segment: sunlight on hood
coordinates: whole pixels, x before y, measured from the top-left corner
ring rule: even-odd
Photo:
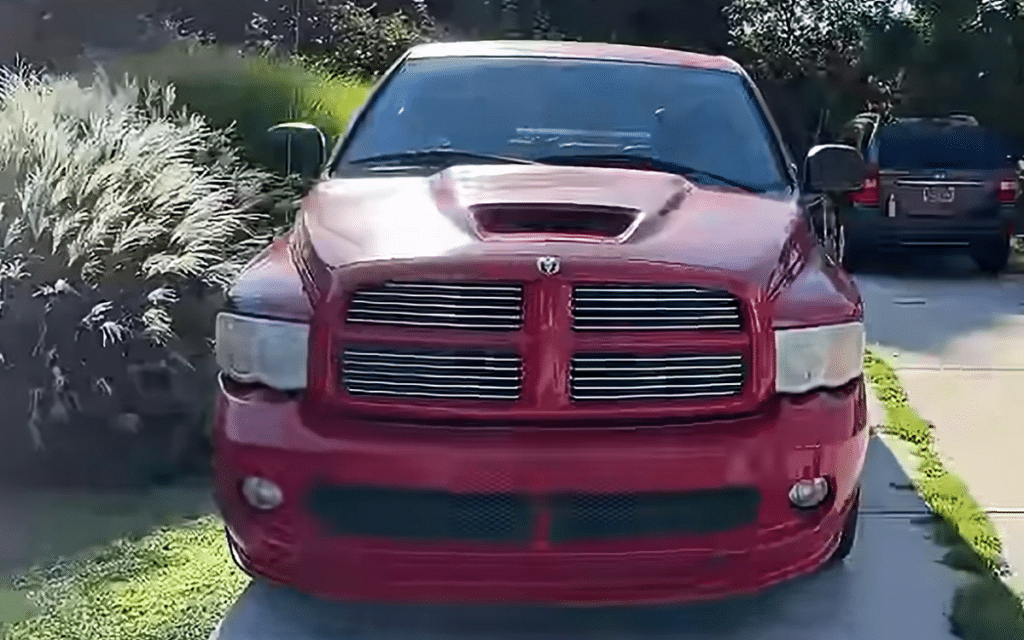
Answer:
[[[315,189],[304,204],[306,218],[317,253],[329,266],[339,266],[349,261],[351,256],[372,260],[378,257],[392,259],[413,258],[425,255],[444,255],[473,244],[474,238],[469,226],[460,226],[457,221],[465,218],[443,215],[431,193],[431,181],[423,178],[388,177],[324,182]],[[323,234],[333,236],[332,241],[325,238]]]

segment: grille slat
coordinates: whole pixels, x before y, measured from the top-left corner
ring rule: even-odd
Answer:
[[[514,401],[519,397],[521,389],[521,365],[518,355],[477,351],[398,351],[388,348],[351,348],[342,352],[341,375],[346,391],[352,395],[395,397],[410,397]]]
[[[631,356],[619,354],[577,354],[573,359],[570,372],[570,387],[572,399],[576,401],[651,400],[691,399],[705,397],[724,397],[740,395],[745,381],[745,368],[743,357],[738,354],[714,355],[697,355]]]
[[[698,393],[673,393],[671,397],[667,396],[663,393],[631,393],[629,394],[617,393],[609,395],[603,395],[595,393],[587,395],[587,399],[596,402],[609,402],[621,400],[665,400],[669,399],[678,400],[685,400],[701,398],[718,397],[726,397],[736,394],[731,391],[702,391]]]
[[[400,307],[408,307],[412,309],[418,309],[422,307],[422,301],[409,302],[405,302],[390,300],[375,300],[371,298],[367,298],[364,302],[369,308],[365,312],[381,312],[371,308],[375,306]],[[435,307],[456,310],[498,310],[503,311],[507,310],[507,306],[485,305],[473,305],[457,303],[431,303]]]
[[[731,387],[742,380],[742,375],[728,374],[718,374],[702,375],[700,379],[705,380],[715,379],[719,382],[675,382],[671,377],[659,374],[628,377],[608,377],[592,380],[577,380],[576,384],[589,389],[620,389],[623,383],[632,383],[654,381],[662,381],[663,384],[654,385],[632,384],[631,388],[638,389],[649,389],[662,388],[667,385],[682,388],[694,387],[699,388],[704,387],[727,386]],[[670,384],[668,380],[673,380]]]
[[[594,313],[592,316],[592,321],[599,321],[613,323],[625,323],[632,322],[636,319],[636,315],[606,315],[602,313]],[[695,322],[713,326],[716,321],[732,320],[733,316],[726,314],[704,314],[691,317]],[[684,321],[692,319],[686,316],[684,312],[676,315],[674,319],[678,324],[686,324]],[[645,312],[655,310],[642,310]],[[638,327],[642,329],[650,327]],[[655,319],[647,319],[650,321]]]
[[[363,322],[380,322],[387,323],[389,319],[394,318],[405,322],[416,321],[422,318],[423,314],[422,310],[399,311],[395,310],[373,310],[365,309],[349,316],[350,321]],[[432,317],[440,319],[445,322],[457,320],[466,322],[475,321],[481,322],[498,320],[496,316],[488,314],[479,314],[461,313],[453,311],[443,311],[431,310]],[[502,316],[499,320],[511,322],[513,318]]]
[[[346,321],[351,324],[360,324],[469,330],[514,331],[523,327],[523,287],[519,284],[388,282],[376,287],[357,290],[350,301]]]
[[[352,348],[345,350],[348,355],[359,357],[369,357],[402,361],[414,360],[449,361],[453,359],[469,361],[475,361],[518,363],[518,357],[514,354],[500,354],[484,352],[449,352],[441,351],[435,352],[413,351],[387,351]]]
[[[409,304],[414,300],[428,299],[432,300],[459,301],[465,300],[467,293],[472,295],[475,301],[492,302],[516,302],[519,297],[517,293],[511,292],[501,295],[501,291],[489,291],[468,289],[462,293],[453,292],[447,293],[432,293],[424,290],[404,291],[389,286],[382,290],[362,290],[358,293],[369,302],[380,304],[395,300],[394,304]],[[444,302],[437,302],[434,304],[448,304]],[[411,302],[400,302],[404,299]]]
[[[602,364],[606,362],[611,362],[624,365],[632,365],[636,363],[658,364],[669,363],[683,363],[687,364],[698,363],[702,366],[716,368],[725,364],[735,363],[737,356],[733,354],[710,354],[706,355],[682,354],[650,355],[646,356],[629,354],[581,354],[581,364]]]
[[[688,286],[659,286],[611,284],[607,285],[582,285],[574,287],[572,304],[574,329],[580,331],[625,331],[740,330],[742,326],[739,302],[736,297],[724,291]]]
[[[653,311],[660,311],[678,313],[684,313],[701,314],[711,312],[722,312],[721,306],[712,306],[690,307],[682,308],[674,306],[654,306],[608,307],[604,300],[600,302],[603,304],[595,304],[589,301],[584,304],[577,303],[577,308],[585,311],[589,313],[637,313]]]
[[[374,370],[372,365],[365,365],[366,368],[360,369],[359,363],[349,362],[349,367],[348,371],[350,375],[356,375],[361,374],[381,376],[401,376],[408,375],[407,371],[402,369],[394,370]],[[449,380],[455,375],[465,375],[465,367],[439,367],[431,365],[426,365],[425,368],[444,369],[448,369],[443,372],[432,371],[430,372],[418,372],[417,375],[427,378],[436,378]],[[508,372],[515,374],[518,370],[513,369]]]
[[[675,303],[680,302],[695,303],[715,306],[717,309],[720,304],[735,301],[731,296],[722,297],[719,293],[709,292],[705,295],[700,292],[682,294],[677,291],[637,290],[633,295],[607,295],[599,291],[588,292],[578,287],[573,290],[578,296],[577,304],[603,307],[610,303],[626,303],[649,302]],[[649,307],[645,303],[644,308]]]
[[[598,366],[579,366],[579,370],[586,373],[611,372],[634,372],[636,367],[620,366],[616,367]],[[709,368],[704,365],[681,365],[659,364],[660,370],[667,371],[704,371]],[[742,370],[742,364],[730,364],[715,368],[720,369]],[[663,377],[664,374],[660,374],[652,377]]]

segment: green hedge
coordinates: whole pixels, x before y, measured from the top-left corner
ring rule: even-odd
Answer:
[[[183,43],[152,54],[128,58],[105,64],[110,76],[117,79],[125,74],[174,86],[178,105],[200,113],[215,127],[234,126],[235,135],[250,161],[270,167],[272,158],[266,137],[266,129],[281,122],[297,120],[315,124],[333,138],[344,131],[351,113],[363,103],[368,91],[368,85],[322,71],[283,56],[246,54],[226,48]]]

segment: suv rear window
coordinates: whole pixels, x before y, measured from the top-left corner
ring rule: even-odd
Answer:
[[[975,126],[917,127],[890,125],[880,131],[871,154],[880,168],[909,170],[922,169],[939,169],[992,170],[1008,166],[1008,149],[1000,138],[984,128]]]

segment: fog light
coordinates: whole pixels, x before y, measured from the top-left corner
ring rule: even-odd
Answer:
[[[283,503],[283,490],[273,482],[264,478],[250,476],[245,478],[241,485],[241,493],[249,505],[256,509],[266,511],[275,509]]]
[[[789,492],[789,500],[795,506],[803,509],[816,507],[821,504],[828,498],[830,490],[828,482],[825,478],[820,477],[818,478],[802,480],[795,483],[791,488]]]

